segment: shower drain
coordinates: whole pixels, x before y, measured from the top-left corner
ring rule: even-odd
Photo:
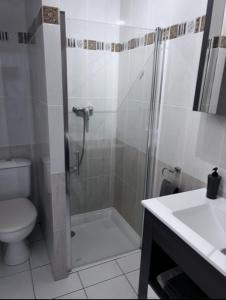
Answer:
[[[71,231],[71,238],[75,237],[76,235],[77,234],[73,231]]]
[[[226,255],[226,248],[224,249],[222,249],[221,252],[222,254]]]

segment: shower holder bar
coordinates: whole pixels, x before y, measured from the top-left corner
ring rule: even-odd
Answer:
[[[70,172],[71,174],[76,173],[77,173],[77,176],[80,176],[80,162],[79,164],[80,160],[80,152],[78,151],[75,152],[76,160],[76,165],[70,168]]]
[[[163,168],[162,171],[162,176],[165,177],[165,175],[166,171],[171,174],[174,174],[176,176],[180,175],[182,171],[183,170],[179,167],[176,167],[172,169],[168,168]]]

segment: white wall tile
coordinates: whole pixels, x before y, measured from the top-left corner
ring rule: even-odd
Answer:
[[[31,245],[31,256],[30,258],[31,268],[35,268],[40,267],[46,265],[50,263],[46,247],[44,240],[42,241],[36,242]]]
[[[50,106],[48,107],[49,129],[49,134],[50,150],[51,172],[51,174],[62,173],[66,172],[65,171],[64,150],[64,136],[63,111],[63,107],[61,106]]]
[[[113,0],[115,1],[107,0],[95,0],[95,2],[92,0],[60,0],[61,9],[66,11],[67,16],[68,18],[79,19],[91,20],[94,21],[110,23],[115,23],[119,20],[120,14],[120,0]],[[108,8],[111,7],[111,9]]]
[[[45,67],[46,75],[47,95],[47,99],[48,105],[63,105],[62,77],[62,72],[61,49],[60,26],[54,26],[47,24],[43,25],[44,34],[45,56]]]
[[[159,144],[158,151],[160,160],[173,166],[178,166],[180,167],[183,162],[184,149],[185,145],[185,136],[186,124],[188,116],[188,112],[185,108],[170,106],[164,106],[161,120],[162,124],[161,125],[161,129],[159,135]]]
[[[141,0],[122,0],[121,3],[121,20],[124,20],[127,25],[132,25],[134,26],[147,28],[166,27],[170,25],[180,23],[197,17],[206,13],[207,0],[201,0],[197,2],[196,0],[186,0],[182,1],[178,0],[170,0],[166,2],[165,0],[143,0],[141,5]]]
[[[194,34],[173,40],[174,41],[167,42],[166,55],[166,64],[164,76],[165,78],[164,99],[164,103],[174,105],[186,107],[192,110],[193,106],[198,72],[201,49],[203,34],[202,33],[198,34]]]

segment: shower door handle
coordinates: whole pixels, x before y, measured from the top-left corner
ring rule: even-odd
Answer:
[[[77,176],[80,176],[80,152],[78,151],[75,152],[76,158],[76,165],[74,165],[74,166],[70,168],[70,173],[77,173]]]
[[[77,160],[76,158],[77,162],[77,167],[76,165],[77,171],[77,175],[79,178],[80,174],[80,152],[78,151],[76,152],[76,156]]]

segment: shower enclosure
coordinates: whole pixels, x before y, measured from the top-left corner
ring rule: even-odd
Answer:
[[[123,254],[140,248],[142,231],[143,215],[141,200],[151,196],[152,191],[153,171],[155,167],[155,149],[160,102],[161,78],[164,61],[164,49],[161,30],[156,30],[122,26],[104,23],[87,21],[68,18],[62,11],[61,16],[63,76],[64,88],[64,106],[66,149],[67,188],[70,206],[72,267],[78,267]]]

